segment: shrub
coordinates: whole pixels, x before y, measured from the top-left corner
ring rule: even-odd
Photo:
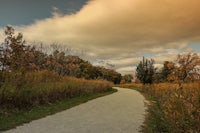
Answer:
[[[38,105],[41,104],[51,103],[63,98],[70,98],[72,97],[86,95],[91,93],[95,93],[107,91],[111,89],[111,83],[107,81],[99,80],[92,80],[78,79],[70,77],[64,76],[59,76],[57,73],[45,70],[44,71],[32,72],[23,73],[17,72],[8,73],[6,74],[5,83],[1,86],[0,91],[0,106],[9,107],[21,108],[25,108]]]
[[[179,88],[177,84],[169,83],[162,83],[149,85],[127,84],[121,86],[128,88],[133,88],[137,89],[145,94],[147,94],[154,99],[157,105],[156,109],[150,107],[150,114],[156,122],[156,125],[153,132],[165,132],[166,130],[170,132],[180,132],[195,133],[200,132],[200,126],[199,128],[200,118],[200,82],[197,82],[193,83],[184,83],[182,89],[176,89]],[[164,121],[165,125],[162,126],[162,125]]]

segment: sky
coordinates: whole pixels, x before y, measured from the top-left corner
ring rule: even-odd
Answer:
[[[189,52],[200,53],[200,7],[199,9],[200,1],[198,0],[144,0],[14,0],[0,0],[0,42],[3,42],[4,35],[3,34],[4,27],[7,25],[11,25],[15,28],[17,32],[22,32],[26,41],[29,42],[42,42],[46,45],[56,43],[69,48],[73,50],[72,54],[76,54],[96,65],[102,65],[106,67],[110,67],[109,63],[114,65],[113,69],[123,74],[133,74],[137,65],[144,55],[146,58],[154,58],[156,62],[155,67],[161,67],[164,61],[175,61],[177,54]]]

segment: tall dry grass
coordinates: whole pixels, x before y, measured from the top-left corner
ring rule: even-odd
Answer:
[[[183,84],[183,89],[176,89],[178,88],[177,84],[169,83],[161,83],[157,84],[149,85],[131,84],[123,85],[123,87],[132,88],[136,88],[143,92],[144,93],[149,95],[155,98],[158,103],[160,109],[161,109],[162,113],[161,120],[163,119],[163,121],[171,125],[163,125],[168,128],[170,129],[164,129],[169,132],[188,133],[199,133],[200,131],[200,82],[196,82],[194,83],[187,83]]]
[[[32,72],[25,73],[25,74],[18,72],[7,73],[6,75],[5,82],[0,88],[0,105],[1,107],[12,108],[25,108],[38,105],[40,104],[44,104],[54,102],[63,98],[69,98],[77,96],[87,95],[88,94],[102,92],[110,90],[112,85],[111,83],[106,81],[100,80],[92,80],[78,79],[70,77],[64,76],[59,76],[57,73],[45,70],[44,71]]]

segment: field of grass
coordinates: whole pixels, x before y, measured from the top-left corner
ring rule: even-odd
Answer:
[[[95,98],[101,96],[113,93],[115,90],[111,89],[113,84],[107,81],[101,80],[89,80],[73,78],[74,77],[60,76],[54,72],[46,70],[42,71],[21,73],[22,72],[16,72],[8,73],[4,74],[5,78],[4,83],[0,87],[0,130],[8,129],[29,121],[40,118],[47,115],[52,114],[79,104]]]
[[[1,111],[3,107],[5,110],[9,110],[9,108],[15,108],[19,109],[24,108],[30,108],[34,106],[51,103],[64,98],[71,98],[88,94],[93,94],[106,91],[111,90],[112,84],[109,82],[101,80],[90,80],[80,79],[64,76],[59,76],[57,73],[45,70],[45,71],[34,72],[24,73],[26,74],[18,73],[8,73],[6,77],[5,82],[0,88],[0,101]]]
[[[36,106],[28,110],[26,109],[18,110],[12,113],[8,114],[0,114],[0,131],[2,131],[13,128],[24,123],[30,122],[30,121],[44,117],[64,110],[68,109],[72,107],[96,98],[99,97],[111,94],[117,91],[116,89],[111,89],[110,91],[93,94],[90,94],[78,97],[70,98],[66,98],[56,102],[49,104]]]
[[[144,128],[144,132],[151,133],[169,132],[172,133],[181,133],[185,132],[190,133],[196,133],[200,132],[200,125],[199,127],[200,119],[200,82],[195,82],[197,83],[189,83],[183,84],[183,89],[176,89],[178,88],[176,84],[170,83],[162,83],[150,85],[132,84],[127,84],[121,85],[122,87],[129,88],[133,88],[138,90],[144,94],[151,102],[151,103],[148,110],[149,113],[147,117],[146,125]]]

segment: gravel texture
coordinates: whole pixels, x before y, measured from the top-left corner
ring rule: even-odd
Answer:
[[[121,88],[115,88],[119,91],[107,96],[102,97],[92,100],[88,102],[72,108],[38,120],[35,120],[29,123],[23,125],[11,130],[4,132],[5,133],[138,133],[144,121],[144,117],[146,109],[144,105],[145,99],[140,93],[134,90],[127,89]]]

